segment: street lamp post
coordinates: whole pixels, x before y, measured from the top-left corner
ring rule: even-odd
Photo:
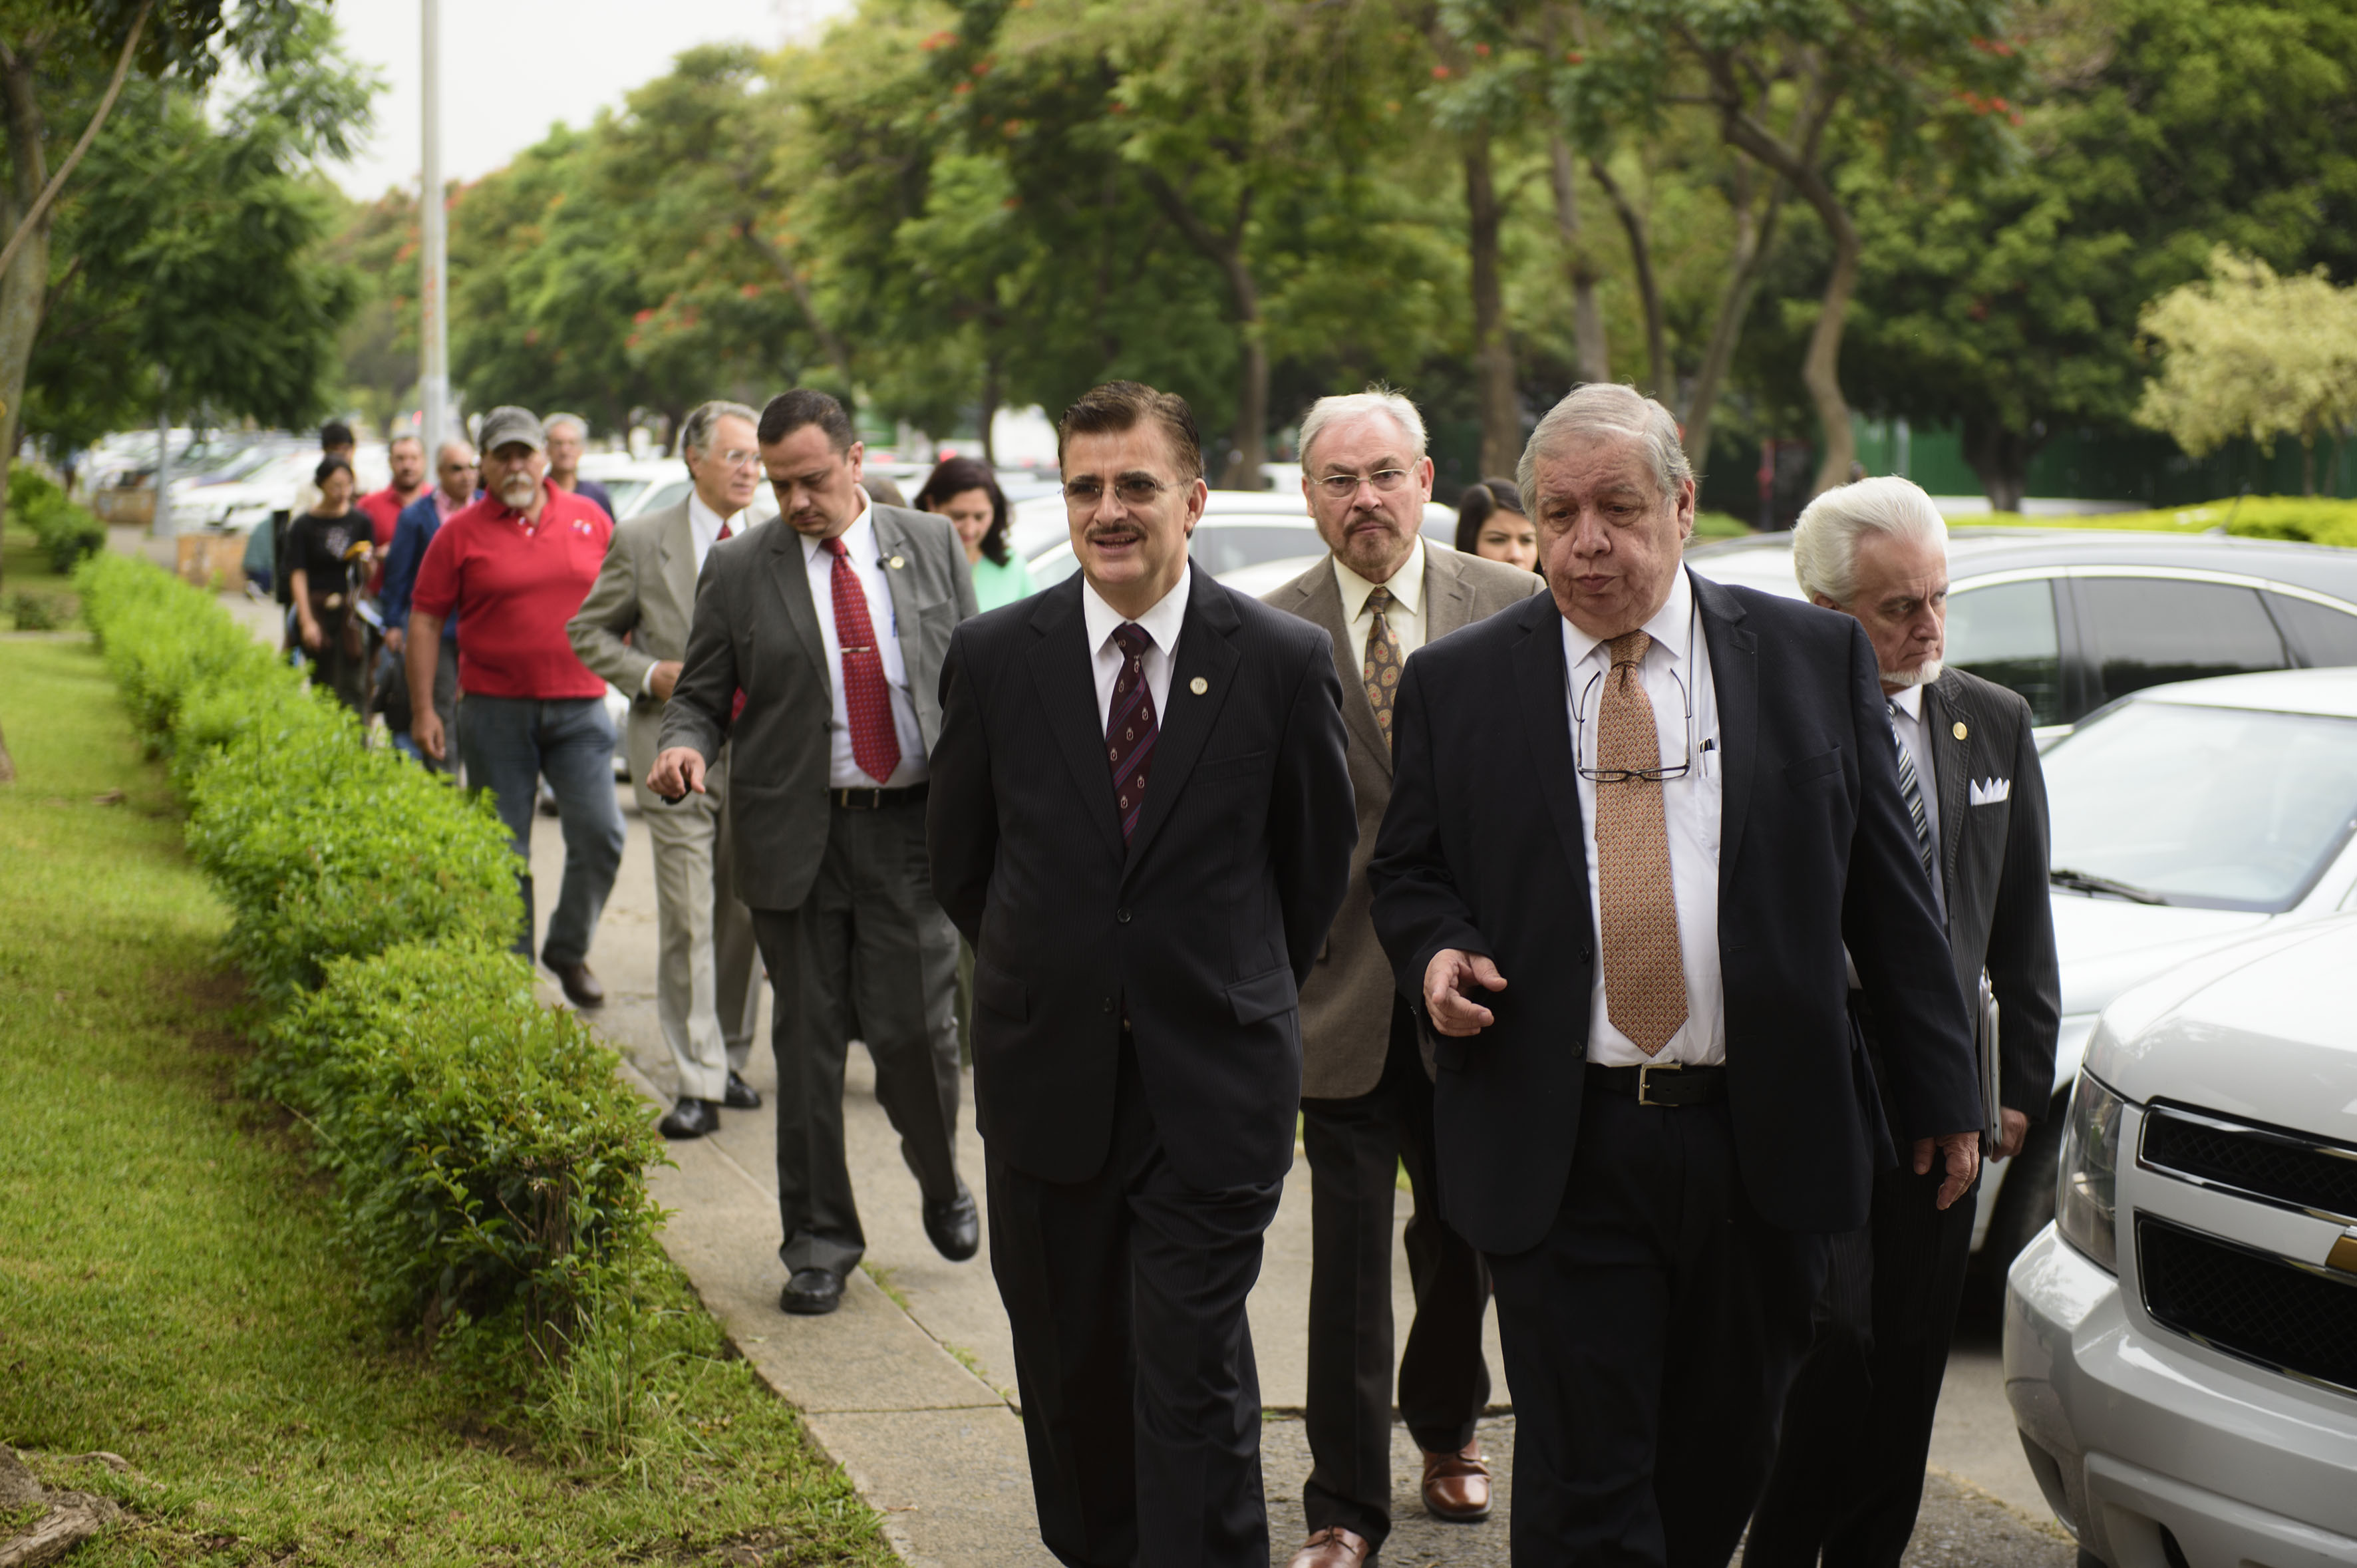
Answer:
[[[447,259],[446,217],[440,153],[438,0],[421,0],[423,70],[422,227],[420,305],[422,440],[429,457],[447,434],[448,382],[446,305]]]

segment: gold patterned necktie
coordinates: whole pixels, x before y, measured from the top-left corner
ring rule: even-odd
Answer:
[[[1403,665],[1398,639],[1388,623],[1386,612],[1394,601],[1389,588],[1380,585],[1372,589],[1365,602],[1371,618],[1362,659],[1362,678],[1367,697],[1386,744],[1392,739],[1393,705]]]
[[[1658,1054],[1687,1019],[1688,1004],[1668,848],[1662,780],[1652,779],[1607,779],[1595,783],[1602,952],[1609,1017],[1611,1024],[1649,1057]],[[1610,640],[1610,665],[1598,709],[1597,754],[1598,771],[1658,769],[1662,764],[1654,711],[1642,682],[1641,666],[1652,639],[1638,630]]]

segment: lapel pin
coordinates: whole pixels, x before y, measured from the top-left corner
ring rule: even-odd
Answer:
[[[1197,676],[1190,681],[1189,689],[1192,693],[1199,696],[1206,694],[1209,688],[1209,682],[1204,677]]]
[[[902,569],[905,564],[904,559],[900,555],[895,554],[889,560],[888,564],[890,568],[896,570]]]
[[[1959,741],[1965,739],[1968,734],[1967,725],[1961,721],[1957,721],[1953,726],[1953,736]]]

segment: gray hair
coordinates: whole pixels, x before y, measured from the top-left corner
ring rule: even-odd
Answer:
[[[550,413],[543,421],[544,431],[550,431],[560,425],[570,425],[586,443],[589,434],[589,428],[585,417],[574,413],[560,412]]]
[[[1414,458],[1422,459],[1426,454],[1426,427],[1412,400],[1378,382],[1361,392],[1322,397],[1314,403],[1301,422],[1298,448],[1306,469],[1315,440],[1331,423],[1378,413],[1393,419],[1412,446]]]
[[[1679,485],[1693,478],[1693,470],[1681,444],[1677,420],[1664,405],[1625,384],[1590,381],[1575,387],[1536,423],[1520,459],[1515,478],[1525,499],[1535,510],[1544,506],[1536,481],[1537,461],[1568,443],[1585,440],[1635,440],[1649,458],[1659,498],[1669,499]]]
[[[440,443],[436,451],[436,462],[437,468],[444,458],[454,451],[463,456],[467,464],[472,466],[478,461],[477,453],[472,444],[463,439],[452,438]]]
[[[737,417],[758,429],[760,414],[743,403],[714,399],[700,404],[686,416],[679,429],[678,454],[683,458],[691,450],[700,455],[707,451],[718,421],[725,417]]]
[[[1946,546],[1946,524],[1927,493],[1909,480],[1892,475],[1857,480],[1819,494],[1801,513],[1792,535],[1793,572],[1804,595],[1822,596],[1837,606],[1849,607],[1856,590],[1856,556],[1859,540],[1869,532]]]

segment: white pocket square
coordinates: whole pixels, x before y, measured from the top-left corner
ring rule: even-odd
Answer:
[[[1988,780],[1970,782],[1969,800],[1971,805],[1978,806],[2003,802],[2009,799],[2012,779],[1993,779]]]

